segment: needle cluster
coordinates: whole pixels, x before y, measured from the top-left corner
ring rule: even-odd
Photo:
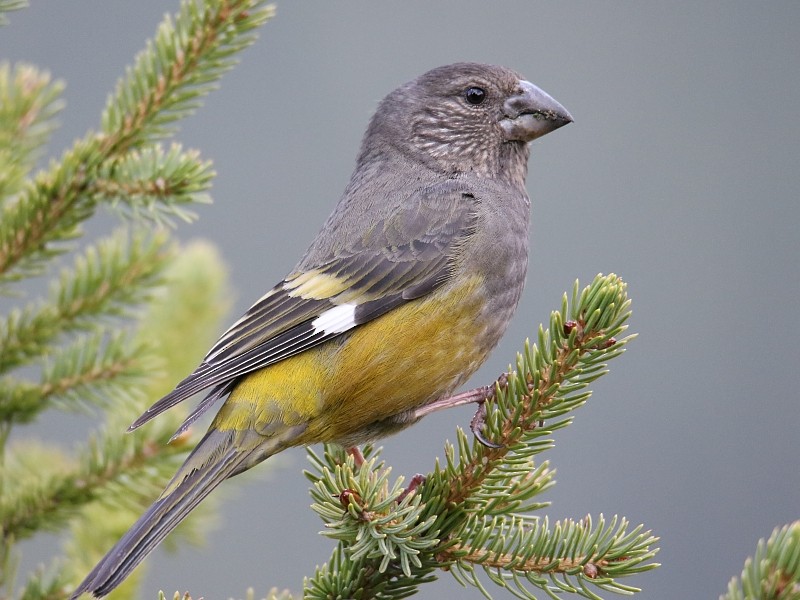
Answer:
[[[0,595],[4,598],[63,598],[163,487],[194,443],[188,436],[167,444],[182,415],[173,414],[133,435],[123,435],[129,423],[199,360],[201,351],[211,343],[227,305],[225,271],[214,248],[199,242],[178,248],[164,225],[193,218],[192,207],[207,200],[213,172],[209,162],[170,139],[178,121],[192,113],[255,37],[255,30],[271,16],[273,10],[260,0],[185,0],[175,16],[166,18],[110,96],[96,131],[89,131],[58,158],[42,161],[62,106],[63,84],[32,65],[0,63]],[[102,414],[102,427],[82,437],[71,451],[36,436],[36,429],[21,429],[52,412]],[[43,572],[19,574],[20,543],[44,531],[58,532],[65,541],[61,555]],[[118,229],[86,241],[81,226],[103,209],[119,215]],[[5,23],[5,12],[23,7],[24,1],[0,1],[0,22]],[[182,539],[200,539],[201,529],[188,523]],[[133,597],[137,581],[132,580],[126,592]],[[72,419],[76,429],[89,429],[78,419]],[[205,508],[194,521],[200,523],[210,510]]]
[[[459,582],[476,587],[489,598],[489,590],[478,575],[522,598],[534,598],[537,591],[551,597],[564,591],[596,599],[602,590],[628,594],[639,590],[621,580],[658,566],[653,560],[657,538],[640,526],[631,526],[625,517],[590,517],[552,521],[540,512],[550,504],[541,497],[555,482],[548,461],[538,457],[553,446],[553,433],[571,424],[574,412],[590,398],[589,384],[607,372],[607,362],[623,353],[632,336],[623,337],[631,310],[625,283],[614,274],[600,275],[582,290],[577,281],[570,297],[565,293],[560,310],[552,312],[548,329],[540,327],[536,344],[526,343],[513,368],[497,381],[494,395],[486,401],[482,437],[492,443],[484,443],[457,429],[455,445],[445,445],[444,460],[413,489],[403,487],[402,477],[390,483],[390,472],[370,448],[365,463],[357,468],[352,458],[329,447],[322,457],[311,452],[314,509],[327,525],[324,534],[339,541],[331,561],[306,582],[305,596],[312,598],[401,598],[415,593],[418,586],[434,577],[437,570],[449,570]]]

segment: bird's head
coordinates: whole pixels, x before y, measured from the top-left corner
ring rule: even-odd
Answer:
[[[516,166],[524,170],[528,154],[527,143],[573,121],[566,109],[546,93],[508,68],[474,63],[458,63],[434,69],[391,92],[381,103],[365,136],[362,157],[368,152],[373,158],[384,148],[391,147],[434,169],[447,173],[472,172],[480,175],[497,176]]]

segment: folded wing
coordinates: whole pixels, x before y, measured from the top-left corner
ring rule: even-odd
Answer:
[[[203,390],[213,388],[175,434],[180,434],[216,401],[230,392],[242,376],[307,350],[373,319],[402,304],[424,296],[448,280],[458,248],[473,232],[476,218],[474,194],[451,179],[444,184],[419,191],[405,201],[385,219],[369,224],[358,238],[348,240],[345,247],[317,265],[291,274],[253,305],[213,346],[200,365],[171,392],[159,400],[131,425],[131,431],[169,408]]]

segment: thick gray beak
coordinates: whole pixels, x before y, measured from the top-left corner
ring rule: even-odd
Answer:
[[[503,105],[502,111],[504,116],[499,122],[508,141],[518,141],[529,142],[555,130],[573,121],[572,116],[565,108],[545,92],[528,81],[522,79],[519,83],[520,89],[518,93],[508,98]]]

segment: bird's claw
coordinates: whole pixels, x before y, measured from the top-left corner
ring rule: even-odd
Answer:
[[[497,444],[487,439],[483,434],[486,418],[486,401],[496,398],[497,386],[504,387],[508,386],[508,374],[504,372],[498,378],[494,384],[485,386],[483,399],[477,400],[478,408],[470,423],[470,428],[477,440],[486,447],[493,449],[502,448],[503,444]]]
[[[486,401],[494,399],[496,395],[498,386],[505,388],[508,384],[508,374],[504,372],[498,378],[494,384],[485,386],[484,391],[484,395],[482,399],[477,400],[478,408],[470,423],[470,428],[477,440],[486,447],[493,449],[502,448],[503,444],[497,444],[487,439],[483,434],[483,430],[486,420]]]
[[[485,424],[486,416],[486,407],[485,405],[486,399],[485,399],[478,402],[478,408],[470,423],[470,428],[477,440],[483,445],[489,448],[495,449],[503,447],[501,444],[497,444],[487,439],[483,434],[483,428]]]

